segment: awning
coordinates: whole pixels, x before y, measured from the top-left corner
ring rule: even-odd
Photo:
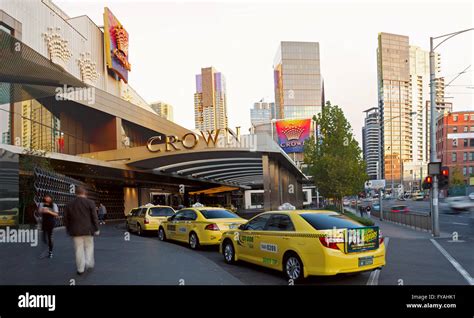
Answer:
[[[4,31],[0,30],[0,104],[7,104],[11,102],[15,102],[52,96],[56,95],[56,88],[65,85],[69,87],[89,87],[84,83],[30,47]]]
[[[190,195],[197,195],[201,194],[208,195],[217,194],[226,192],[230,192],[235,190],[239,190],[239,188],[238,187],[220,186],[221,187],[216,187],[204,190],[189,192]]]

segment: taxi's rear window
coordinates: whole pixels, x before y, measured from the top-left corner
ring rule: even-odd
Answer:
[[[200,210],[200,211],[205,218],[207,219],[211,219],[230,218],[239,218],[237,215],[229,211],[222,209],[213,209],[211,210]]]
[[[149,215],[158,217],[161,216],[170,216],[174,215],[174,213],[173,209],[166,207],[156,207],[154,208],[150,208],[149,211]]]
[[[311,226],[317,230],[326,230],[335,228],[338,229],[349,228],[353,228],[364,227],[361,224],[343,215],[337,214],[332,214],[310,213],[306,213],[304,214],[300,214],[303,219],[308,222]]]

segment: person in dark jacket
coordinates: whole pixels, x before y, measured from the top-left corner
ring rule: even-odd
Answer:
[[[43,239],[48,246],[49,255],[48,253],[49,258],[52,258],[53,254],[53,231],[56,224],[56,218],[59,216],[58,211],[58,207],[53,201],[53,197],[49,194],[45,194],[43,198],[43,202],[40,203],[38,207],[38,211],[41,215],[42,219],[42,223]]]
[[[93,269],[94,265],[94,241],[93,236],[100,234],[95,202],[87,198],[87,191],[82,187],[78,186],[76,189],[76,198],[67,204],[64,211],[64,221],[67,232],[73,239],[74,243],[77,272],[79,275],[83,274],[86,269]]]

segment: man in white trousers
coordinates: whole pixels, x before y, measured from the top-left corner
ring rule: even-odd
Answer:
[[[87,198],[87,191],[82,187],[78,186],[76,189],[76,197],[66,205],[64,212],[64,221],[67,232],[73,239],[74,243],[77,272],[78,275],[82,275],[86,270],[92,270],[94,266],[94,235],[99,235],[99,226],[95,202]]]

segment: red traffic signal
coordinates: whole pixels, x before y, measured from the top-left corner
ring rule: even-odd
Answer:
[[[430,176],[426,176],[422,185],[422,188],[425,189],[431,189],[433,181],[433,178]]]
[[[441,175],[445,177],[449,177],[449,168],[447,167],[443,167],[441,171]]]

